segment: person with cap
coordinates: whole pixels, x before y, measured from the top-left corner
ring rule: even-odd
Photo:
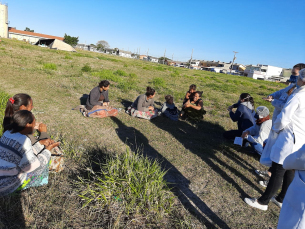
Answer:
[[[174,97],[170,95],[166,95],[165,98],[166,102],[164,102],[161,108],[161,113],[165,116],[172,120],[177,121],[178,121],[178,110],[174,103],[173,98]]]
[[[256,117],[256,124],[249,128],[244,131],[241,137],[247,141],[257,153],[261,155],[263,150],[263,145],[264,141],[268,138],[272,125],[272,120],[271,122],[269,114],[269,110],[267,107],[263,106],[259,106],[258,108],[257,106],[256,112],[254,116],[255,119]]]
[[[286,170],[283,166],[284,160],[291,154],[299,150],[305,143],[305,77],[305,68],[300,71],[297,83],[297,88],[289,97],[284,107],[273,124],[272,129],[277,135],[276,140],[271,149],[270,158],[272,160],[271,171],[271,177],[264,193],[259,199],[251,198],[246,198],[244,199],[247,204],[253,207],[263,210],[268,210],[268,203],[271,201],[280,207],[281,207],[288,188],[294,177],[294,170]],[[282,185],[282,189],[277,197],[274,196]]]

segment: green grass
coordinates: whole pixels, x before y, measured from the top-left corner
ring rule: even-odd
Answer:
[[[8,94],[2,91],[0,91],[0,118],[1,122],[0,129],[0,136],[2,135],[3,131],[2,121],[3,121],[5,109],[8,101],[10,97]]]
[[[57,65],[53,63],[44,63],[43,66],[44,69],[49,70],[57,70]]]
[[[18,228],[22,221],[17,216],[23,217],[25,224],[19,228],[214,228],[257,228],[276,227],[279,213],[279,209],[272,204],[264,214],[245,205],[242,198],[246,196],[259,197],[263,192],[254,173],[254,169],[266,169],[260,165],[258,157],[222,139],[223,131],[237,128],[236,123],[231,122],[226,108],[237,101],[240,93],[247,92],[254,96],[255,106],[265,105],[273,112],[273,106],[260,98],[283,88],[285,84],[255,80],[245,77],[214,73],[166,66],[138,60],[80,50],[76,53],[70,53],[30,46],[23,42],[4,38],[0,43],[1,55],[0,75],[1,91],[11,95],[23,92],[28,93],[34,100],[34,114],[37,120],[47,124],[49,133],[62,142],[62,147],[66,155],[67,169],[59,174],[50,174],[48,186],[29,189],[16,196],[0,199],[0,221],[8,228]],[[176,195],[170,212],[150,212],[149,206],[143,207],[146,200],[132,195],[118,199],[113,197],[107,203],[97,199],[83,207],[86,202],[79,197],[80,191],[88,190],[88,186],[96,191],[96,184],[105,184],[101,181],[109,182],[111,178],[105,178],[102,173],[118,174],[106,166],[100,171],[93,162],[92,156],[99,157],[104,154],[111,155],[109,160],[118,162],[121,154],[125,154],[127,146],[133,158],[133,152],[159,159],[164,162],[158,164],[163,172],[171,169],[163,178],[175,188],[169,192]],[[184,121],[172,122],[162,116],[150,121],[133,118],[121,111],[116,118],[92,119],[83,117],[80,113],[70,109],[80,104],[80,98],[88,93],[104,78],[110,81],[109,97],[111,106],[123,108],[132,102],[150,86],[156,89],[155,103],[157,107],[164,102],[164,95],[169,94],[174,96],[175,105],[180,109],[186,92],[191,84],[196,84],[199,91],[203,91],[204,108],[207,112],[203,121],[196,123]],[[57,71],[42,67],[46,62],[56,65]],[[84,73],[81,68],[87,64],[91,67],[91,72]],[[111,183],[107,183],[107,187],[113,193],[122,189],[112,188]],[[83,184],[75,183],[80,179],[84,180]],[[73,59],[65,59],[66,54]],[[113,194],[106,193],[109,198]],[[211,220],[211,226],[206,222]],[[118,181],[117,186],[123,185]],[[141,171],[145,175],[146,169]],[[129,198],[130,202],[123,202]]]
[[[104,208],[110,208],[115,202],[119,202],[121,214],[129,216],[140,214],[147,217],[153,217],[160,218],[165,214],[171,213],[174,197],[163,178],[166,172],[162,170],[158,162],[156,161],[152,161],[142,155],[138,155],[127,150],[125,153],[108,158],[105,164],[103,164],[100,172],[96,172],[90,176],[92,176],[90,180],[82,180],[81,187],[88,187],[84,190],[81,190],[81,196],[85,202],[83,206],[87,206],[90,203],[97,207]]]
[[[85,64],[81,69],[81,71],[86,72],[91,72],[92,70],[91,66],[89,64]]]

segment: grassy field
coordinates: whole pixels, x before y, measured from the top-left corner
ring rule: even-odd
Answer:
[[[50,175],[48,186],[28,190],[16,195],[0,199],[0,227],[15,228],[29,227],[34,228],[263,228],[276,227],[280,209],[270,202],[268,211],[264,212],[250,208],[243,202],[243,198],[249,196],[259,197],[263,192],[263,188],[258,184],[259,179],[254,173],[254,169],[264,169],[259,163],[259,157],[224,140],[221,135],[225,130],[236,129],[237,125],[231,121],[226,108],[237,101],[240,93],[249,92],[254,98],[256,106],[265,105],[273,112],[272,106],[260,98],[284,87],[283,84],[253,80],[248,78],[165,66],[141,61],[82,51],[71,53],[41,48],[18,41],[3,39],[0,43],[0,82],[2,97],[23,92],[31,95],[34,102],[34,114],[38,121],[46,123],[49,131],[55,139],[60,140],[67,156],[67,167],[64,172]],[[196,84],[198,89],[203,91],[204,108],[208,111],[203,121],[196,123],[181,121],[175,122],[165,118],[159,117],[151,121],[136,119],[121,111],[116,118],[94,119],[86,118],[72,108],[80,104],[81,98],[103,79],[108,79],[111,83],[109,94],[112,106],[124,108],[140,94],[145,92],[145,88],[149,85],[155,88],[157,92],[155,100],[157,108],[163,103],[165,94],[173,94],[176,106],[180,109],[185,94],[190,84]],[[156,176],[148,176],[147,182],[151,191],[147,198],[142,193],[145,182],[141,180],[141,190],[114,185],[119,183],[122,176],[128,180],[130,171],[126,168],[126,175],[122,171],[126,166],[133,169],[136,179],[149,171],[164,176],[165,183]],[[158,160],[159,164],[151,170],[147,169],[153,162],[147,162],[144,156]],[[137,171],[139,159],[144,167]],[[155,189],[155,181],[160,182],[159,189]],[[118,165],[114,171],[110,163]],[[97,173],[102,170],[102,174]]]

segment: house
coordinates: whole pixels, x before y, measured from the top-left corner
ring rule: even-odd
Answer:
[[[116,55],[116,49],[106,48],[104,48],[103,52],[106,54],[111,54]]]
[[[40,39],[39,41],[35,43],[35,45],[43,47],[47,47],[51,49],[67,51],[76,52],[76,50],[70,45],[60,40],[54,39]]]
[[[139,59],[142,60],[147,60],[147,56],[145,55],[139,55]]]
[[[266,80],[273,77],[280,77],[282,72],[282,68],[269,65],[265,65],[260,64],[256,65],[248,65],[244,71],[244,76],[246,76],[255,79],[261,79]]]
[[[75,47],[75,48],[83,50],[89,51],[89,45],[84,44],[80,43],[78,43]]]
[[[13,39],[22,40],[30,43],[33,44],[37,43],[40,39],[55,39],[63,41],[65,39],[62,37],[60,37],[49,35],[25,31],[15,29],[17,28],[9,27],[8,30],[9,38]]]
[[[132,58],[132,55],[131,57],[132,53],[132,52],[121,50],[118,49],[116,52],[116,55],[128,58]]]
[[[171,66],[175,66],[176,63],[177,62],[169,59],[166,59],[164,62],[165,65]]]
[[[158,63],[159,60],[160,59],[155,57],[149,56],[148,55],[147,60],[151,62]]]
[[[190,65],[190,67],[198,67],[200,63],[200,60],[191,60]]]
[[[201,61],[200,62],[200,66],[205,67],[210,67],[214,66],[215,67],[222,62],[219,61],[215,62],[214,60],[212,61],[203,60]]]

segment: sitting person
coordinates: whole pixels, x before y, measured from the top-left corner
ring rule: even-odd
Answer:
[[[173,97],[170,95],[166,95],[165,98],[166,102],[162,105],[161,112],[163,115],[171,119],[171,120],[178,121],[178,110],[173,101]]]
[[[194,94],[196,91],[196,85],[192,84],[191,86],[190,84],[189,91],[188,90],[183,101],[183,106],[186,102],[190,101],[193,101],[194,95]]]
[[[133,117],[137,117],[149,120],[158,116],[158,110],[154,108],[154,102],[155,90],[152,88],[147,86],[146,93],[139,96],[137,98],[133,103],[127,110],[126,112],[132,116]]]
[[[12,117],[14,113],[20,110],[23,110],[32,111],[33,107],[33,101],[31,97],[29,95],[20,93],[15,95],[9,99],[6,106],[4,119],[3,122],[3,132],[5,132],[12,121]],[[34,129],[38,131],[38,133],[37,137],[34,137],[34,133],[31,133],[26,136],[31,140],[32,145],[34,145],[38,142],[43,145],[48,142],[52,141],[48,133],[47,132],[47,127],[45,124],[36,122]],[[61,156],[63,153],[59,147],[54,147],[54,149],[55,153],[53,153],[52,158],[52,162],[50,165],[50,170],[55,172],[59,172],[63,170],[64,168],[64,157]]]
[[[251,127],[247,129],[243,132],[241,137],[247,141],[249,142],[252,147],[257,153],[261,155],[263,151],[263,145],[265,140],[267,140],[272,126],[272,122],[270,119],[269,114],[269,110],[267,107],[263,106],[259,106],[256,110],[256,114],[255,114],[254,118],[256,118],[256,124]]]
[[[42,186],[48,183],[48,170],[51,154],[50,150],[59,145],[59,142],[55,143],[54,141],[50,140],[44,142],[44,146],[38,142],[32,147],[31,140],[26,136],[33,133],[35,125],[35,118],[31,112],[26,110],[21,110],[16,112],[15,112],[11,119],[10,125],[6,126],[6,130],[0,140],[0,192],[0,196],[4,196],[18,190],[23,190],[32,187]]]
[[[110,116],[115,116],[118,114],[118,110],[109,106],[109,104],[108,91],[110,86],[110,82],[106,80],[102,80],[99,84],[100,85],[96,87],[91,90],[86,102],[86,109],[88,110],[82,110],[83,115],[87,117],[91,117],[102,118]]]
[[[229,114],[233,122],[237,122],[238,128],[238,130],[232,130],[224,132],[223,137],[227,139],[235,139],[235,137],[240,137],[245,130],[249,128],[255,124],[254,111],[254,101],[250,94],[246,93],[242,93],[240,96],[238,103],[237,103],[233,105],[228,108]],[[238,108],[237,109],[235,113],[231,110],[234,108]]]
[[[21,93],[15,95],[8,100],[5,111],[3,122],[3,132],[5,132],[10,124],[11,124],[13,114],[18,111],[21,110],[26,110],[31,111],[33,108],[33,101],[31,97],[30,96],[26,94]],[[38,141],[42,144],[42,140],[50,139],[50,137],[47,133],[47,128],[45,124],[36,122],[36,124],[35,129],[39,131],[40,135],[36,139],[33,134],[29,134],[28,136],[32,142],[32,146],[34,144]]]
[[[182,109],[182,117],[185,118],[189,117],[188,118],[196,120],[201,120],[203,119],[203,115],[207,113],[206,112],[203,107],[203,102],[201,98],[202,92],[196,91],[194,94],[193,100],[191,102],[190,100],[185,103]]]

